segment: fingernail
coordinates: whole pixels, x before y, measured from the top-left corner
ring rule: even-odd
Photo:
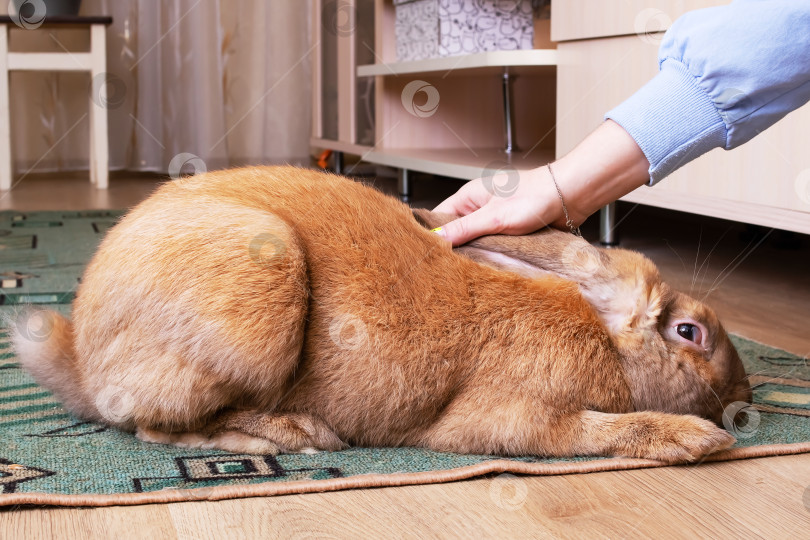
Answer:
[[[432,229],[432,233],[433,232],[442,237],[445,237],[445,232],[444,232],[442,227],[439,227]]]

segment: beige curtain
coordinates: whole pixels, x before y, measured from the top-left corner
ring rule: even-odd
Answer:
[[[208,169],[256,163],[305,163],[309,156],[311,57],[309,2],[286,0],[83,0],[81,14],[110,14],[115,20],[107,32],[108,93],[110,169],[166,172],[174,157],[184,153],[200,157]],[[87,115],[91,81],[86,73],[13,72],[11,78],[12,153],[16,172],[88,169],[89,119]],[[90,42],[81,30],[13,30],[11,41],[12,49],[48,51],[79,50]]]

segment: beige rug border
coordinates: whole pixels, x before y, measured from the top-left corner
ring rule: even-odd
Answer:
[[[0,494],[0,506],[23,505],[92,506],[132,505],[194,501],[213,501],[237,498],[337,491],[348,489],[418,485],[458,481],[488,474],[511,473],[531,475],[554,475],[637,469],[667,466],[660,462],[645,459],[614,458],[603,460],[574,463],[532,463],[504,460],[494,460],[468,466],[445,470],[412,473],[370,474],[323,480],[308,480],[279,483],[269,482],[258,484],[187,489],[171,489],[145,493],[66,495],[62,494],[24,493]],[[810,442],[754,446],[728,449],[709,456],[701,462],[715,462],[762,457],[797,454],[810,452]]]

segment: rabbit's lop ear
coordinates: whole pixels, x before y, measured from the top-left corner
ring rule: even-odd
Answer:
[[[558,230],[547,228],[531,235],[510,237],[502,235],[483,237],[471,242],[470,246],[504,255],[563,278],[576,282],[587,301],[595,308],[606,327],[613,335],[641,331],[654,328],[660,315],[668,300],[668,289],[661,281],[658,271],[654,264],[641,254],[621,249],[603,249],[592,246],[582,238]]]
[[[455,252],[479,263],[501,270],[509,271],[527,277],[540,277],[551,273],[522,258],[518,258],[504,252],[476,247],[472,243],[459,247],[454,248]],[[425,228],[434,229],[458,218],[452,214],[435,213],[425,209],[413,209],[412,212],[417,222]],[[499,238],[499,236],[490,238]]]
[[[580,289],[585,297],[596,308],[609,331],[613,334],[622,334],[655,331],[662,312],[669,301],[672,292],[661,280],[657,269],[652,262],[642,255],[624,250],[612,250],[608,255],[609,260],[603,272],[597,273],[592,280],[580,283]]]
[[[458,218],[451,214],[435,213],[425,209],[413,209],[412,212],[414,217],[419,224],[428,229],[434,229],[442,226]]]
[[[525,277],[534,278],[555,275],[551,272],[542,269],[523,260],[500,253],[486,250],[467,245],[454,248],[455,252],[461,254],[470,259],[493,268],[518,274]]]
[[[577,283],[583,296],[592,305],[611,334],[618,335],[654,329],[659,317],[669,298],[669,290],[661,281],[658,271],[654,264],[641,254],[621,249],[608,250],[595,247],[580,237],[551,228],[546,228],[535,233],[522,236],[498,235],[484,236],[456,249],[457,252],[483,264],[533,278],[551,274]],[[414,210],[414,216],[424,227],[435,228],[453,220],[455,216],[435,213],[425,210]]]

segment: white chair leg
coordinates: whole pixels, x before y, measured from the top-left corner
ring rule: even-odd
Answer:
[[[0,190],[10,190],[12,183],[12,174],[10,128],[9,80],[8,61],[8,25],[4,24],[0,24]]]
[[[90,109],[90,142],[91,146],[90,161],[91,181],[100,189],[108,189],[108,151],[107,97],[106,93],[107,89],[104,81],[99,81],[98,90],[99,88],[98,105],[91,100]],[[95,81],[96,76],[104,77],[106,70],[106,55],[105,26],[101,24],[91,25],[91,60],[92,66],[91,81]]]

